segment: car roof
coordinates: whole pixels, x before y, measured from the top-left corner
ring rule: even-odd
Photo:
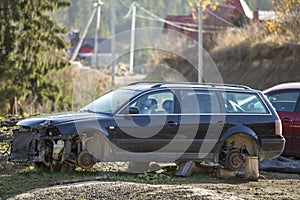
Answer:
[[[265,90],[265,91],[262,92],[264,93],[268,93],[272,91],[282,90],[287,89],[300,89],[300,82],[291,82],[287,83],[284,83],[277,85],[274,86]]]
[[[193,89],[199,88],[203,88],[207,89],[209,88],[216,89],[214,88],[223,89],[243,90],[252,90],[251,88],[243,85],[230,84],[212,83],[207,83],[187,82],[156,82],[147,81],[143,82],[135,82],[128,85],[122,87],[123,89],[140,90],[152,89],[163,88],[195,88]]]

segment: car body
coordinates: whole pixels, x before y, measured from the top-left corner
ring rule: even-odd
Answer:
[[[284,150],[283,155],[288,156],[300,157],[300,82],[294,82],[290,83],[286,83],[277,85],[268,89],[263,92],[268,98],[275,108],[281,119],[282,123],[283,131],[283,135],[286,140],[286,145]]]
[[[239,169],[242,165],[244,157],[248,155],[257,156],[260,161],[277,157],[282,153],[285,141],[281,134],[281,123],[277,113],[262,93],[245,86],[220,84],[174,83],[167,83],[137,82],[112,91],[100,97],[77,112],[66,113],[44,116],[39,116],[23,120],[18,123],[18,128],[14,130],[10,160],[17,162],[29,162],[49,167],[53,169],[59,169],[63,166],[77,166],[87,169],[92,167],[95,162],[102,161],[127,161],[144,162],[157,161],[162,162],[207,161],[218,162],[231,169]]]

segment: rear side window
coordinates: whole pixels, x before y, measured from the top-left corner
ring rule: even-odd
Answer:
[[[185,114],[210,113],[220,113],[220,107],[218,101],[217,96],[214,91],[198,90],[185,90],[180,92],[180,103],[181,113]]]
[[[246,113],[261,114],[265,114],[269,113],[265,105],[262,101],[258,94],[254,93],[245,93],[235,92],[225,91],[227,92],[222,92],[222,96],[224,100],[225,108],[227,113]]]
[[[277,111],[289,112],[293,112],[295,110],[296,104],[298,100],[299,96],[299,91],[286,91],[284,92],[273,93],[269,95],[268,94],[268,98]]]

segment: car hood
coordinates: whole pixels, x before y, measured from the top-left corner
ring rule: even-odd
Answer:
[[[55,125],[68,122],[72,122],[89,119],[96,118],[96,115],[98,118],[98,114],[93,113],[89,112],[70,112],[66,113],[62,113],[47,115],[43,115],[26,119],[22,120],[16,124],[20,126],[25,126],[33,128],[38,128],[36,127],[42,126]]]

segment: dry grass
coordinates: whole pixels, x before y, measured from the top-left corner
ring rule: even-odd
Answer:
[[[258,44],[263,44],[272,43],[280,46],[286,43],[300,44],[300,40],[295,39],[298,37],[293,37],[290,32],[286,31],[279,34],[277,33],[272,33],[268,32],[266,24],[251,23],[242,28],[229,28],[225,31],[217,36],[216,39],[216,44],[217,44],[214,50],[228,49],[228,48],[237,46],[243,44],[243,43],[253,47]]]
[[[84,105],[85,105],[93,100],[97,97],[111,89],[111,85],[110,76],[105,73],[107,73],[105,69],[99,68],[101,69],[91,68],[80,68],[72,66],[68,71],[67,75],[68,76],[64,78],[70,77],[71,78],[71,82],[69,86],[68,87],[69,93],[71,90],[72,96],[72,100],[71,98],[72,105],[72,109],[75,110]]]

